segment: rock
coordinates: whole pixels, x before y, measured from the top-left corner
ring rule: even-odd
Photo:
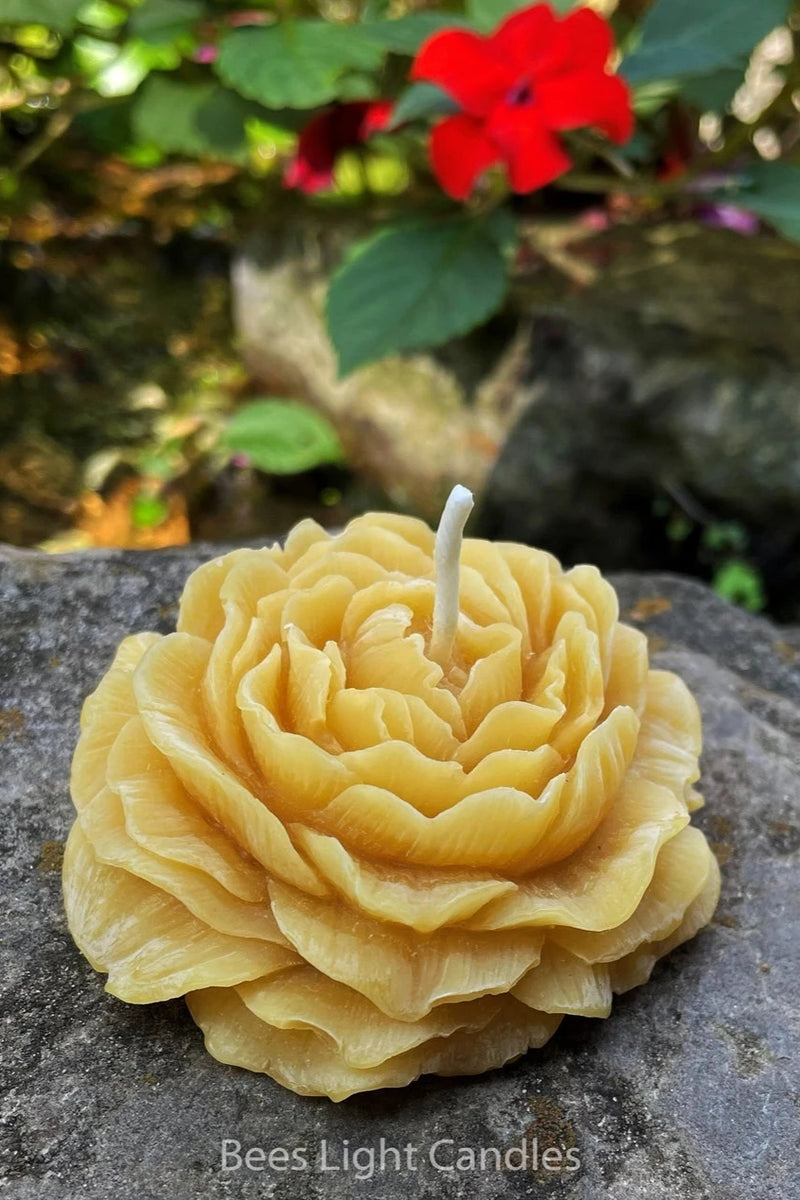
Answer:
[[[525,343],[517,316],[503,321],[487,335],[459,340],[433,354],[394,356],[356,371],[344,379],[338,379],[336,357],[326,332],[323,313],[326,288],[347,239],[364,235],[362,228],[323,229],[298,223],[290,238],[283,232],[271,236],[265,232],[251,239],[233,265],[234,320],[244,361],[266,391],[300,398],[312,404],[336,426],[352,466],[401,508],[435,519],[453,483],[459,482],[480,492],[516,411],[513,407],[513,382]]]
[[[703,555],[702,530],[721,521],[738,521],[751,536],[748,550],[764,575],[773,611],[795,616],[800,570],[800,352],[796,332],[796,287],[800,249],[771,238],[745,238],[728,231],[663,225],[651,230],[618,229],[577,248],[596,268],[596,284],[556,304],[535,304],[528,372],[519,384],[525,410],[507,440],[487,485],[481,521],[485,536],[541,544],[567,561],[594,561],[604,568],[673,566],[694,569]],[[683,545],[669,536],[665,512],[681,515],[694,532]]]
[[[234,318],[245,362],[267,390],[300,396],[335,423],[354,468],[398,505],[434,520],[453,481],[485,494],[481,522],[485,535],[545,546],[567,561],[593,560],[605,568],[671,569],[710,575],[726,558],[704,542],[706,528],[733,522],[743,528],[737,552],[753,561],[764,578],[771,610],[788,619],[800,619],[800,346],[796,334],[796,286],[800,249],[773,237],[750,238],[689,223],[616,228],[597,237],[574,224],[535,222],[523,228],[527,266],[517,269],[506,309],[491,324],[430,353],[392,357],[339,380],[323,317],[325,289],[346,243],[364,233],[345,215],[336,226],[298,225],[291,240],[264,232],[248,241],[233,268]]]
[[[796,936],[799,849],[800,650],[778,627],[728,607],[701,585],[670,576],[620,576],[622,611],[649,633],[656,664],[680,671],[694,689],[705,716],[704,786],[708,806],[698,815],[723,864],[723,897],[714,924],[659,965],[650,982],[617,1001],[608,1021],[568,1020],[545,1050],[532,1053],[508,1068],[474,1080],[426,1080],[400,1092],[377,1092],[336,1105],[287,1093],[269,1079],[220,1065],[204,1049],[182,1001],[144,1008],[125,1005],[103,993],[102,983],[69,939],[60,900],[60,849],[73,817],[66,787],[82,697],[97,683],[122,635],[145,628],[169,631],[187,572],[219,547],[47,557],[29,551],[0,555],[0,758],[5,789],[1,871],[6,926],[0,943],[0,1003],[3,1017],[2,1181],[13,1200],[97,1200],[129,1194],[145,1200],[274,1195],[295,1200],[353,1199],[365,1195],[370,1149],[386,1138],[383,1167],[366,1186],[387,1200],[411,1195],[446,1200],[477,1190],[490,1199],[528,1195],[570,1200],[798,1200],[796,1129],[798,1003]],[[428,1159],[440,1138],[471,1148],[506,1148],[537,1136],[539,1152],[551,1146],[576,1150],[581,1169],[573,1173],[494,1168],[494,1155],[485,1155],[486,1170],[440,1171]],[[268,1151],[283,1147],[308,1169],[282,1173],[280,1152],[265,1170],[257,1154],[237,1170],[221,1169],[222,1139]],[[358,1167],[342,1168],[345,1149],[366,1148],[357,1157]],[[439,1145],[440,1160],[453,1160],[453,1143]]]

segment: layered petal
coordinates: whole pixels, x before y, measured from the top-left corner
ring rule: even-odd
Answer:
[[[275,942],[220,933],[189,912],[181,902],[131,872],[100,863],[79,823],[70,832],[64,858],[64,900],[71,935],[94,968],[108,975],[106,990],[129,1003],[149,1003],[173,998],[211,985],[228,988],[299,963],[296,953]]]
[[[562,38],[560,34],[560,23],[548,3],[537,3],[513,12],[501,22],[497,29],[488,40],[488,49],[492,56],[507,63],[514,69],[515,79],[521,75],[536,76],[549,69],[563,65]]]
[[[515,930],[500,934],[468,933],[447,928],[425,936],[397,926],[355,914],[339,902],[320,900],[275,881],[270,887],[274,915],[282,932],[301,957],[328,977],[340,981],[367,998],[384,1013],[399,1020],[416,1021],[439,1004],[465,1001],[481,996],[506,993],[539,959],[544,936],[537,930]]]
[[[524,193],[543,187],[566,172],[571,167],[571,161],[559,140],[545,121],[544,113],[536,106],[501,102],[492,109],[485,126],[486,135],[502,156],[507,165],[510,185],[515,192]]]
[[[411,80],[423,80],[437,85],[454,98],[469,115],[484,116],[515,82],[515,69],[502,52],[496,52],[488,40],[470,31],[455,29],[436,34],[423,43],[410,72]]]
[[[623,79],[617,76],[591,70],[584,70],[541,80],[537,85],[536,94],[543,121],[550,130],[567,130],[585,127],[596,128],[617,144],[625,143],[632,136],[634,121],[629,88]]]
[[[461,200],[468,198],[481,175],[489,168],[501,161],[501,150],[487,134],[483,123],[468,115],[459,114],[445,118],[434,127],[430,141],[430,156],[433,172],[445,192],[454,199]]]
[[[602,70],[607,66],[613,50],[613,39],[610,24],[598,13],[587,6],[580,6],[567,13],[559,23],[557,35],[558,49],[554,58],[558,71],[586,69]]]

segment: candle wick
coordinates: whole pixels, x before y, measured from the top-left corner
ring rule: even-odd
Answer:
[[[474,505],[474,495],[465,487],[457,484],[451,491],[442,513],[435,540],[434,554],[435,576],[435,594],[432,632],[428,656],[445,669],[450,660],[455,639],[459,609],[459,589],[460,557],[464,527]]]

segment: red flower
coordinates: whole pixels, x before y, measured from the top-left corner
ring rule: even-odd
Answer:
[[[515,13],[502,22],[490,37],[455,28],[434,35],[423,45],[412,68],[411,78],[436,84],[458,102],[464,112],[443,119],[433,128],[430,149],[433,170],[443,189],[455,199],[466,199],[483,170],[504,162],[513,190],[524,193],[541,187],[569,169],[571,162],[558,135],[561,131],[587,126],[597,128],[615,142],[624,143],[632,134],[633,120],[630,97],[626,83],[606,70],[613,46],[609,23],[589,8],[580,8],[559,19],[547,3],[539,3]]]
[[[333,172],[337,158],[342,152],[365,142],[374,134],[387,126],[391,118],[392,104],[384,101],[370,102],[359,101],[342,103],[331,106],[310,120],[300,132],[296,155],[288,165],[284,175],[284,185],[312,193],[329,188],[333,180]]]

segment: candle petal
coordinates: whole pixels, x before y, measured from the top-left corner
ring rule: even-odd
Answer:
[[[270,886],[274,914],[281,930],[303,959],[331,978],[348,985],[372,1001],[383,1013],[401,1020],[413,1021],[427,1014],[434,1005],[508,991],[539,959],[544,936],[537,930],[514,930],[499,934],[469,933],[448,928],[426,935],[353,913],[341,902],[319,899],[275,881]]]
[[[248,903],[231,894],[207,873],[186,864],[157,855],[138,845],[127,833],[123,806],[119,798],[109,788],[97,795],[81,814],[79,826],[91,845],[98,863],[120,868],[160,889],[182,903],[193,915],[210,928],[235,937],[260,939],[284,946],[289,945],[279,931],[268,903]]]
[[[272,942],[222,934],[191,914],[178,900],[130,872],[100,863],[80,826],[74,825],[65,848],[65,905],[71,933],[78,945],[95,968],[108,974],[106,990],[129,1003],[148,1003],[174,998],[196,989],[211,986],[230,987],[297,963],[296,953]]]
[[[248,789],[228,766],[212,752],[206,743],[204,725],[199,707],[200,683],[211,651],[207,642],[184,634],[174,634],[162,639],[150,648],[135,674],[134,687],[142,719],[150,740],[169,760],[185,787],[195,796],[210,818],[229,831],[236,841],[267,869],[279,877],[315,892],[324,892],[324,885],[294,848],[283,825],[267,806]]]
[[[308,966],[291,969],[238,987],[237,992],[248,1008],[262,1021],[278,1029],[309,1029],[325,1035],[333,1041],[346,1066],[363,1069],[376,1067],[435,1038],[448,1037],[458,1030],[481,1031],[499,1012],[504,1004],[501,997],[483,997],[462,1003],[439,1005],[417,1021],[400,1020],[388,1016],[358,992]]]
[[[531,1011],[511,998],[504,999],[500,1013],[483,1028],[479,1039],[469,1030],[438,1039],[390,1059],[368,1070],[347,1066],[333,1041],[310,1030],[280,1030],[260,1020],[233,989],[212,988],[190,994],[186,999],[195,1020],[204,1031],[207,1050],[223,1062],[270,1074],[285,1086],[302,1095],[327,1095],[338,1102],[357,1092],[408,1085],[426,1069],[449,1075],[473,1074],[515,1059],[530,1048],[542,1045],[555,1033],[560,1017]]]
[[[720,871],[716,860],[711,854],[709,864],[710,870],[701,892],[689,907],[679,927],[665,939],[650,942],[610,965],[612,987],[615,992],[622,993],[647,981],[657,961],[676,947],[691,938],[710,921],[718,903],[720,892]]]
[[[436,870],[398,865],[376,864],[352,854],[339,840],[304,826],[291,826],[290,830],[295,841],[325,878],[356,909],[379,920],[395,921],[423,933],[431,932],[445,925],[457,924],[473,916],[492,900],[515,891],[517,886],[513,881],[476,870],[449,871],[446,876]]]
[[[268,884],[262,868],[244,853],[220,827],[209,823],[201,809],[179,781],[167,759],[157,751],[148,738],[141,719],[137,717],[130,720],[117,738],[109,756],[107,776],[109,786],[120,798],[124,810],[126,831],[138,845],[154,854],[205,872],[233,895],[250,902],[268,901]]]
[[[544,949],[540,963],[523,977],[512,990],[512,996],[534,1009],[551,1013],[570,1014],[595,1018],[609,1016],[612,1003],[612,990],[609,970],[606,966],[589,964],[560,947],[548,943]]]
[[[138,707],[133,688],[133,671],[147,649],[159,640],[157,634],[141,634],[123,640],[108,671],[96,689],[85,700],[81,714],[81,733],[72,762],[70,785],[73,803],[79,812],[105,786],[108,757],[118,735],[130,719],[138,715]]]
[[[704,835],[694,827],[686,826],[659,851],[652,879],[639,904],[629,919],[614,928],[592,932],[561,926],[553,930],[552,938],[571,953],[591,963],[617,961],[650,941],[662,941],[672,935],[681,923],[689,907],[704,889],[712,872],[713,856]]]

